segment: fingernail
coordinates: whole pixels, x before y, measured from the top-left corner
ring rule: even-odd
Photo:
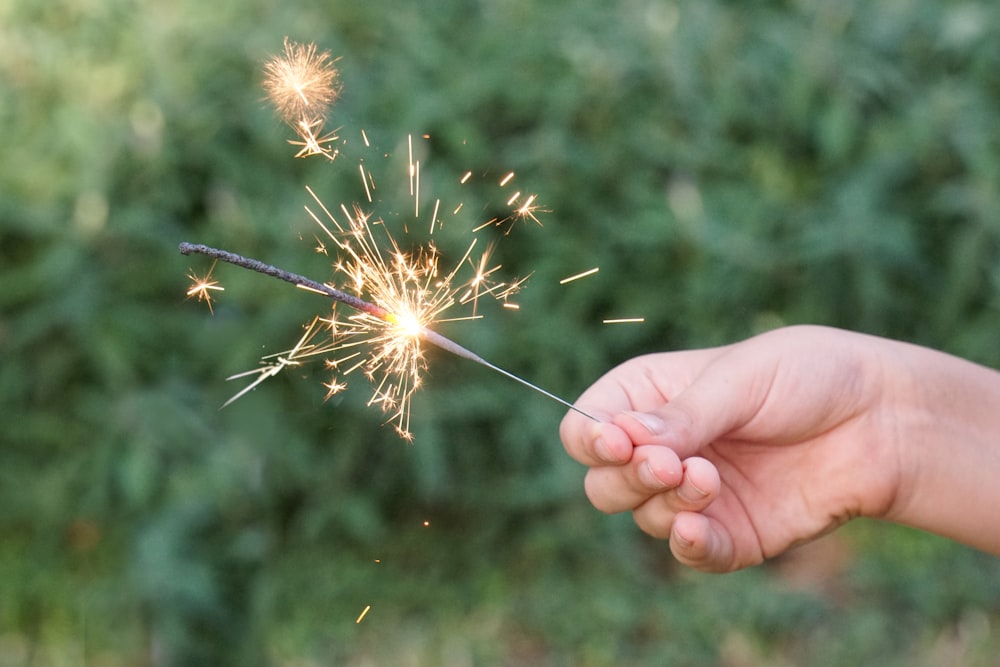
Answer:
[[[691,547],[693,543],[689,540],[683,536],[682,536],[676,529],[672,531],[670,539],[678,547],[682,549],[686,549]]]
[[[599,436],[594,442],[594,450],[597,457],[603,461],[611,463],[618,462],[611,452],[604,438]]]
[[[697,503],[703,500],[708,494],[699,488],[691,484],[684,484],[676,491],[679,497],[686,502],[691,503]]]
[[[663,420],[657,416],[649,413],[641,412],[628,412],[629,415],[643,426],[651,435],[657,435],[662,433],[665,429],[665,424]]]
[[[641,482],[648,488],[655,489],[665,488],[666,484],[660,479],[657,476],[653,470],[651,464],[647,461],[645,461],[638,471],[638,475]]]

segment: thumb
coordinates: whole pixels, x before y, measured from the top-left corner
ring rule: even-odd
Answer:
[[[766,398],[773,377],[772,373],[761,374],[751,358],[740,363],[739,355],[725,354],[703,370],[688,387],[657,409],[649,411],[627,411],[614,416],[613,422],[627,433],[635,445],[654,444],[669,447],[682,459],[692,456],[705,446],[744,426],[758,413]]]

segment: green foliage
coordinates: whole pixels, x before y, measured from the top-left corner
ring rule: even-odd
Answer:
[[[498,257],[510,275],[532,274],[518,312],[450,326],[446,332],[490,360],[568,398],[614,364],[641,352],[728,342],[783,323],[818,322],[904,338],[1000,366],[1000,15],[991,3],[967,1],[819,2],[504,1],[291,3],[15,0],[0,7],[0,122],[5,138],[0,184],[0,664],[618,664],[989,664],[1000,647],[988,630],[1000,620],[1000,564],[935,538],[874,525],[848,531],[851,559],[818,589],[794,587],[777,566],[720,578],[675,572],[664,546],[641,539],[626,518],[597,515],[582,496],[580,469],[561,452],[556,431],[562,408],[487,370],[434,352],[425,386],[414,400],[413,445],[400,442],[366,403],[364,382],[326,403],[320,366],[283,373],[222,412],[216,409],[236,390],[223,379],[290,345],[322,303],[285,285],[221,265],[215,274],[227,286],[212,315],[184,297],[187,271],[209,267],[175,252],[179,240],[217,244],[323,280],[330,269],[311,249],[305,184],[332,201],[353,197],[354,163],[293,160],[283,128],[261,99],[259,66],[287,34],[340,55],[345,91],[330,123],[352,138],[363,128],[386,152],[397,152],[407,134],[430,135],[427,177],[438,195],[484,206],[487,194],[455,191],[457,174],[513,171],[551,213],[499,239]],[[645,316],[644,325],[603,326],[603,317]],[[596,265],[599,274],[561,287],[559,279]]]

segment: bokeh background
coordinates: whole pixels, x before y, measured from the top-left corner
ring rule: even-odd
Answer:
[[[565,456],[556,434],[562,407],[470,362],[432,353],[426,385],[414,400],[413,444],[404,443],[367,407],[364,382],[326,403],[320,367],[285,372],[223,411],[218,408],[237,388],[224,379],[293,344],[303,322],[327,306],[283,283],[220,264],[215,273],[225,286],[213,313],[185,296],[188,270],[205,271],[210,262],[177,254],[182,239],[222,246],[324,280],[331,278],[328,260],[313,253],[306,184],[332,202],[357,198],[355,163],[293,159],[288,132],[262,100],[260,66],[288,38],[314,42],[340,58],[344,92],[330,122],[351,138],[363,127],[385,153],[397,154],[410,133],[423,136],[429,186],[442,198],[471,197],[450,175],[513,171],[551,213],[501,239],[497,255],[511,275],[533,274],[516,311],[449,328],[447,333],[499,364],[571,399],[611,366],[638,353],[727,343],[785,323],[822,323],[919,342],[998,367],[1000,360],[1000,7],[988,1],[890,0],[875,2],[670,0],[310,1],[5,0],[0,9],[0,665],[880,665],[996,665],[1000,649],[1000,561],[941,539],[876,522],[859,522],[770,564],[732,575],[702,575],[675,566],[665,544],[642,537],[627,516],[604,517],[586,503],[580,467]],[[642,325],[602,326],[603,317],[644,316]],[[594,265],[600,274],[566,286],[559,279]]]

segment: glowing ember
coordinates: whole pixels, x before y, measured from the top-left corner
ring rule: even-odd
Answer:
[[[193,282],[186,292],[188,298],[195,297],[199,302],[204,301],[209,308],[210,312],[214,314],[212,303],[212,291],[224,291],[224,289],[218,282],[211,279],[211,274],[214,269],[214,265],[204,276],[199,276],[191,270],[188,274],[188,278]]]
[[[367,605],[363,610],[356,620],[356,624],[360,624],[365,617],[371,609],[371,605]]]
[[[595,274],[600,271],[598,266],[593,268],[568,277],[564,278],[559,281],[559,284],[565,284],[590,276]]]

